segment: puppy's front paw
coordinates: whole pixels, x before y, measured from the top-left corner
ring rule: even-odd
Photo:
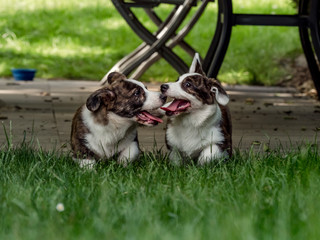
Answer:
[[[223,153],[218,146],[214,144],[212,144],[204,149],[199,156],[197,164],[201,166],[208,164],[214,161],[219,161],[224,159],[228,156],[227,155],[224,151]]]
[[[117,161],[117,163],[122,165],[125,167],[130,163],[136,160],[138,157],[140,153],[139,147],[137,142],[135,141],[133,141],[128,147],[121,152],[119,157]]]
[[[87,170],[92,170],[94,167],[96,163],[96,161],[91,159],[79,159],[73,158],[74,162],[75,162],[81,167],[79,168],[89,169]]]
[[[180,153],[178,153],[180,152],[176,150],[172,150],[169,155],[169,159],[171,164],[175,166],[181,166],[183,161],[182,162],[182,157]]]

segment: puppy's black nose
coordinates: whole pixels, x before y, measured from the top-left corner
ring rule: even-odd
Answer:
[[[169,86],[168,84],[162,84],[160,88],[162,93],[164,93],[168,90]]]
[[[167,98],[168,97],[163,94],[160,94],[160,98],[163,103],[165,103]]]

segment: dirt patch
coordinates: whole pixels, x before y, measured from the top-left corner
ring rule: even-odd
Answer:
[[[301,55],[294,59],[285,59],[281,61],[281,65],[283,65],[289,74],[279,83],[279,86],[289,87],[293,87],[302,93],[313,98],[317,98],[317,92],[314,86],[314,84],[308,68],[308,66],[304,55]]]

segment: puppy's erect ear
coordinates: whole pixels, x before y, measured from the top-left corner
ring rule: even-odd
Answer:
[[[109,89],[103,88],[96,91],[89,96],[86,103],[87,109],[93,112],[94,112],[98,110],[102,104],[106,106],[107,106],[112,103],[115,99],[115,93]]]
[[[200,57],[198,53],[196,53],[194,57],[191,65],[189,69],[189,73],[198,73],[204,76],[206,76],[206,75],[203,70],[202,67]]]
[[[121,73],[117,72],[113,72],[109,73],[109,74],[107,78],[107,82],[110,84],[114,83],[113,82],[126,79],[126,76]]]
[[[219,104],[224,106],[228,104],[229,100],[229,97],[225,90],[222,87],[220,83],[216,80],[213,81],[213,86],[211,87],[211,91],[214,95],[216,100]]]

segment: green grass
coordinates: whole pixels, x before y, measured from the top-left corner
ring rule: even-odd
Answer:
[[[119,60],[138,46],[141,41],[126,24],[109,0],[85,0],[81,1],[71,0],[67,1],[61,0],[46,1],[42,0],[0,0],[0,49],[0,76],[11,76],[10,69],[18,67],[38,68],[37,77],[100,80],[107,71]],[[297,28],[241,26],[234,28],[230,46],[219,76],[222,81],[230,83],[269,84],[275,84],[287,74],[279,63],[282,58],[295,56],[301,51]],[[216,8],[215,4],[210,4],[196,26],[186,39],[198,51],[204,56],[206,52],[215,28]],[[235,12],[248,13],[265,13],[292,14],[296,12],[290,0],[281,1],[273,0],[238,0],[234,2]],[[149,81],[173,81],[179,75],[162,59],[143,76],[142,80]],[[191,58],[178,49],[174,51],[190,64]],[[157,10],[163,18],[170,8],[164,5]],[[146,16],[141,14],[148,28],[156,30]]]
[[[81,169],[75,165],[67,153],[49,152],[31,149],[26,143],[17,148],[1,146],[0,155],[0,239],[87,239],[242,239],[319,239],[320,205],[320,157],[317,145],[301,145],[288,152],[280,148],[274,151],[262,154],[256,154],[252,152],[237,152],[229,163],[219,163],[204,167],[190,166],[174,167],[167,163],[166,156],[160,152],[143,154],[138,162],[124,168],[112,162],[98,165],[93,171]],[[64,211],[58,212],[56,206],[61,202],[64,206]]]

